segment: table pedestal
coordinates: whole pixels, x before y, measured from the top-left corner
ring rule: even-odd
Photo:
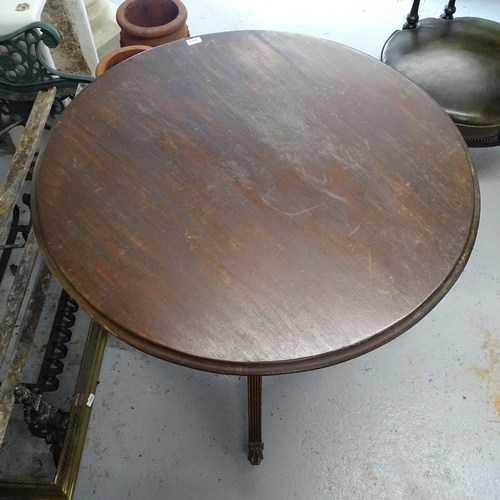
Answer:
[[[247,376],[248,408],[248,459],[252,465],[259,465],[263,459],[263,452],[264,444],[262,441],[262,376]]]

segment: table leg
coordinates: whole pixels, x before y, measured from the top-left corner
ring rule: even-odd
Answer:
[[[248,408],[248,447],[248,459],[252,465],[259,465],[263,459],[263,452],[264,444],[262,441],[262,376],[247,376]]]

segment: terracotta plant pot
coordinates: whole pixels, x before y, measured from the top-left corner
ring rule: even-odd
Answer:
[[[96,78],[101,75],[110,68],[135,55],[151,48],[150,46],[144,45],[132,45],[130,46],[122,47],[107,54],[100,60],[96,68],[95,73]]]
[[[126,0],[117,8],[116,19],[118,24],[121,28],[120,46],[139,45],[155,46],[190,36],[186,23],[187,17],[187,9],[180,0]]]

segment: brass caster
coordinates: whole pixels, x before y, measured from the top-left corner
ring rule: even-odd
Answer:
[[[262,462],[263,458],[263,454],[264,442],[250,442],[249,445],[248,458],[249,462],[253,465],[258,465]]]

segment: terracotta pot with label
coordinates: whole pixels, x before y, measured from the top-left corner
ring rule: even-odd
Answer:
[[[186,23],[187,17],[187,10],[184,4],[179,0],[126,0],[117,8],[116,19],[121,29],[120,46],[141,45],[155,46],[190,36]]]

